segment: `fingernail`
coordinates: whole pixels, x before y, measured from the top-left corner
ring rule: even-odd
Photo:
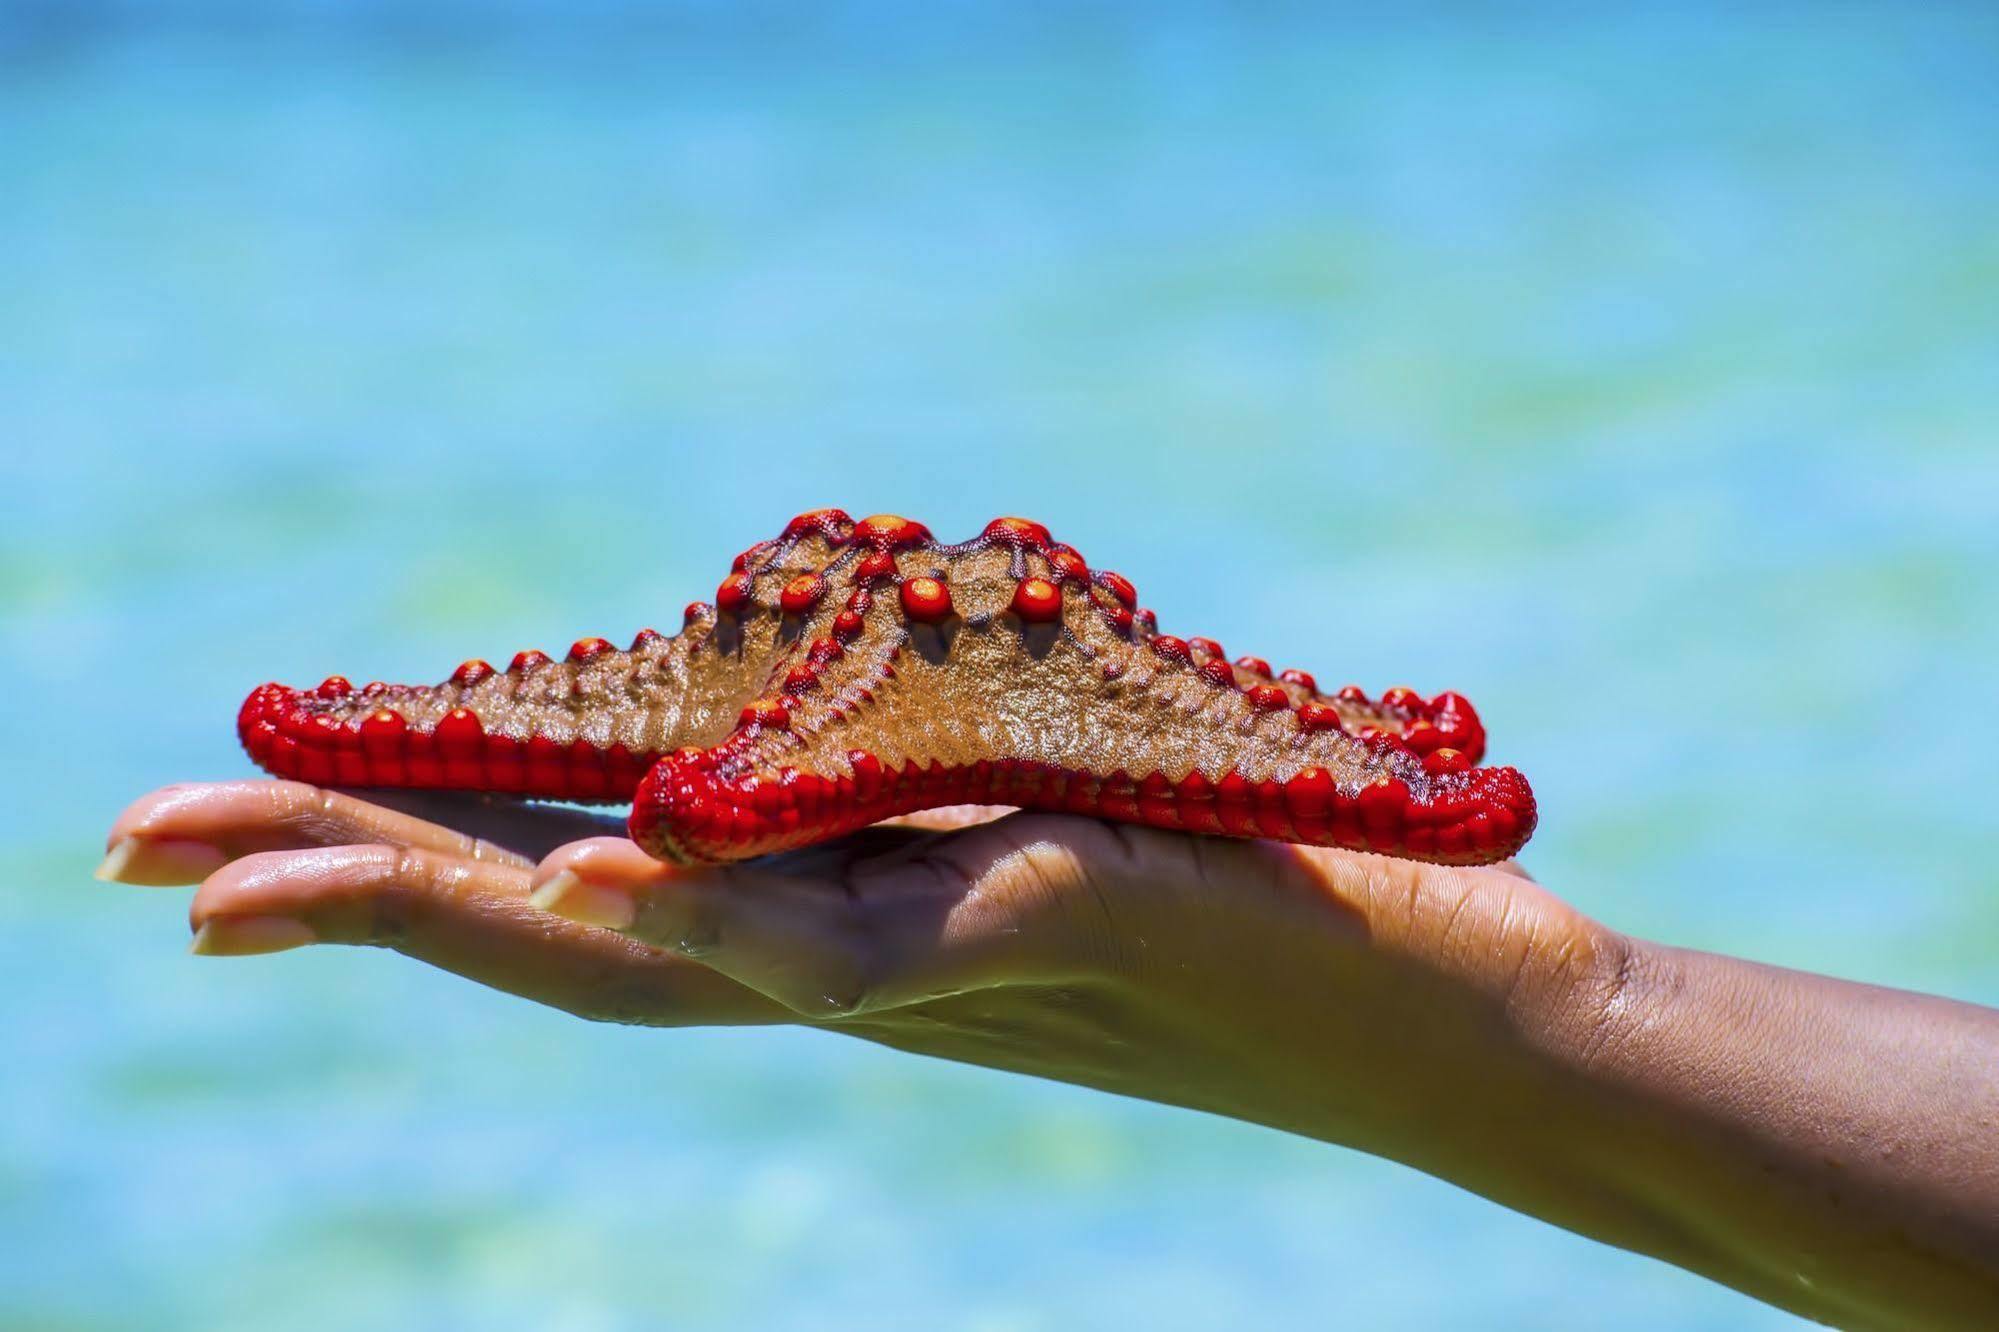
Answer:
[[[254,916],[213,917],[199,927],[190,945],[190,953],[205,956],[245,956],[279,952],[314,943],[318,939],[311,928],[301,921],[286,917]]]
[[[559,872],[531,894],[530,903],[538,909],[581,923],[617,930],[628,928],[636,917],[636,905],[629,893],[587,883],[570,870]]]
[[[154,838],[129,835],[115,843],[93,874],[97,880],[137,886],[181,886],[197,884],[228,862],[228,857],[217,848],[203,842],[177,838]]]

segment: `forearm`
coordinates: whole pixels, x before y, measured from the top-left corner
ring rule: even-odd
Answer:
[[[1143,841],[1105,897],[1115,935],[1143,934],[1146,946],[1120,967],[1129,1010],[1104,1017],[1116,1058],[1081,1080],[1265,1123],[1392,1158],[1584,1235],[1666,1260],[1788,1309],[1855,1328],[1999,1327],[1999,1011],[1638,942],[1588,920],[1522,877],[1500,870],[1436,870],[1402,862],[1255,846],[1207,849],[1200,878],[1154,868]]]
[[[1058,855],[1022,884],[996,883],[976,898],[980,911],[1036,899],[1063,903],[1047,941],[1010,929],[1002,948],[1033,958],[1032,968],[1009,965],[1025,1004],[996,1006],[985,991],[925,1006],[914,1028],[890,1013],[867,1034],[900,1046],[1079,1082],[1264,1123],[1393,1158],[1576,1232],[1670,1262],[1806,1315],[1860,1329],[1999,1327],[1999,1012],[1633,941],[1587,920],[1523,878],[1501,870],[1446,870],[1255,844],[1202,846],[1202,874],[1187,875],[1178,842],[1147,837],[1076,862]],[[1092,870],[1093,892],[1043,895],[1079,864]]]
[[[1528,1072],[1508,1101],[1522,1117],[1520,1148],[1511,1158],[1466,1165],[1468,1185],[1597,1238],[1657,1256],[1809,1316],[1855,1328],[1987,1328],[1999,1323],[1999,1013],[1962,1004],[1642,943],[1618,941],[1616,971],[1599,991],[1548,1020],[1539,1039],[1552,1060],[1545,1073]]]

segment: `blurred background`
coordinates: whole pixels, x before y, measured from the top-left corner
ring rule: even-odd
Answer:
[[[675,1033],[591,1027],[375,952],[327,950],[230,962],[185,956],[185,892],[112,889],[88,879],[117,808],[155,783],[248,775],[231,723],[244,691],[264,679],[438,679],[461,659],[675,624],[739,549],[807,506],[907,512],[952,539],[1018,511],[1133,578],[1164,624],[1341,681],[1466,691],[1543,801],[1529,866],[1583,909],[1629,932],[1839,974],[1999,1003],[1999,889],[1990,780],[1999,622],[1999,25],[1989,6],[1677,7],[1671,15],[1423,7],[1389,19],[1275,7],[156,1],[0,6],[0,736],[8,753],[0,835],[0,1325],[10,1329],[405,1329],[1293,1327],[1764,1329],[1798,1324],[1705,1282],[1528,1221],[1412,1172],[1271,1132],[792,1031]]]

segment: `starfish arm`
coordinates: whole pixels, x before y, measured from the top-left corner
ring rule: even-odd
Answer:
[[[1160,635],[1127,579],[1089,566],[1037,524],[1002,518],[969,543],[941,545],[920,525],[886,515],[783,539],[747,552],[716,634],[775,643],[765,685],[718,744],[683,748],[655,765],[637,791],[629,830],[641,846],[662,859],[723,862],[809,844],[890,816],[951,803],[993,803],[1061,810],[1196,832],[1344,846],[1470,864],[1510,856],[1531,834],[1537,813],[1526,780],[1512,768],[1479,768],[1485,733],[1468,701],[1453,693],[1426,700],[1405,689],[1372,700],[1353,687],[1327,697],[1300,671],[1275,675],[1255,657],[1229,662],[1217,643]]]
[[[739,615],[744,562],[755,556],[765,570],[827,561],[835,534],[852,527],[851,520],[810,514],[798,517],[778,541],[762,543],[739,556],[712,603],[690,602],[676,637],[645,629],[624,650],[597,636],[578,640],[560,661],[534,649],[517,653],[503,672],[478,659],[465,661],[441,684],[422,686],[374,683],[357,688],[340,675],[303,689],[270,682],[251,692],[239,712],[238,736],[253,761],[279,777],[342,787],[472,790],[585,803],[629,803],[643,775],[662,757],[686,745],[710,746],[730,734],[743,709],[766,686],[770,661],[779,649],[776,620]]]
[[[590,803],[627,803],[647,768],[677,747],[726,735],[744,696],[754,693],[763,677],[740,678],[740,665],[694,651],[715,618],[713,609],[699,602],[688,608],[688,632],[672,638],[647,629],[622,651],[601,638],[580,639],[561,661],[537,651],[520,652],[503,672],[480,660],[466,661],[444,683],[428,686],[370,684],[357,689],[339,675],[307,690],[268,683],[252,693],[239,713],[238,734],[252,759],[276,775],[324,785],[479,790]]]

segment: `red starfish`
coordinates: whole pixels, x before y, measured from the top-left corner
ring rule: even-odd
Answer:
[[[820,510],[793,518],[782,534],[739,555],[711,605],[691,603],[677,638],[643,630],[625,651],[598,637],[577,641],[563,662],[525,651],[502,673],[474,659],[437,687],[352,685],[337,675],[305,692],[270,683],[251,693],[238,720],[250,756],[276,775],[341,786],[453,788],[586,802],[633,801],[630,834],[655,857],[724,862],[816,842],[904,812],[966,802],[1061,810],[1194,832],[1344,846],[1448,863],[1492,862],[1520,849],[1537,821],[1532,791],[1516,769],[1478,767],[1485,734],[1468,700],[1452,692],[1427,700],[1402,687],[1373,700],[1355,686],[1322,696],[1311,676],[1243,656],[1231,664],[1214,641],[1161,635],[1125,577],[1097,569],[1030,520],[997,518],[973,541],[947,546],[911,520]]]

